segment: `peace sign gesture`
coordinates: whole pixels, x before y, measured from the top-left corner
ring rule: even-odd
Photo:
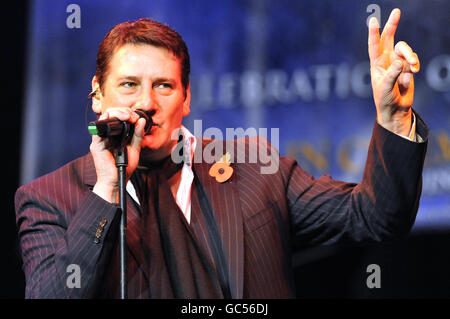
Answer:
[[[412,113],[411,106],[413,102],[414,94],[414,82],[413,73],[417,73],[420,68],[420,62],[418,56],[413,51],[408,44],[402,41],[398,42],[394,48],[394,36],[400,19],[401,11],[398,9],[393,9],[381,35],[379,33],[379,24],[376,18],[372,17],[369,22],[368,49],[371,68],[371,78],[374,101],[377,109],[377,120],[380,125],[393,132],[404,136],[408,136],[411,126]]]

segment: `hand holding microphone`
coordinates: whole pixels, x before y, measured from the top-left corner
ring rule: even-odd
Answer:
[[[90,151],[93,157],[97,177],[97,181],[94,187],[93,192],[109,202],[114,203],[118,203],[118,174],[113,150],[117,144],[125,139],[128,155],[127,178],[128,180],[138,165],[140,154],[142,139],[150,130],[154,121],[142,110],[133,110],[129,108],[108,108],[107,111],[100,116],[99,120],[89,123],[89,131],[92,136],[92,142],[90,146]]]

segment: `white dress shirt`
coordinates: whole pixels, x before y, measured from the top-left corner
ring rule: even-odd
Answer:
[[[181,128],[181,132],[183,136],[184,148],[185,152],[184,153],[184,162],[181,173],[181,178],[176,197],[176,202],[179,207],[183,213],[188,223],[190,223],[191,211],[191,193],[192,183],[194,178],[193,169],[192,171],[193,154],[194,154],[197,142],[195,138],[191,132],[183,126]],[[130,196],[140,205],[139,200],[137,196],[136,191],[131,181],[127,182],[126,189]]]

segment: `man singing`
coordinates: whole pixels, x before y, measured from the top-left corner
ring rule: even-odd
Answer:
[[[293,243],[304,247],[321,244],[378,242],[407,234],[413,225],[419,204],[422,171],[428,133],[426,125],[412,109],[414,90],[414,74],[420,70],[419,58],[405,42],[394,43],[394,37],[400,18],[400,10],[395,8],[381,34],[376,18],[370,20],[368,41],[373,95],[377,113],[363,178],[359,185],[336,181],[327,176],[313,179],[290,157],[278,158],[276,170],[271,174],[261,174],[262,160],[237,162],[224,158],[216,174],[229,174],[221,180],[212,173],[214,164],[194,158],[206,148],[226,142],[195,138],[182,124],[182,119],[190,113],[189,56],[186,45],[180,35],[166,25],[147,19],[118,24],[106,35],[98,50],[95,75],[92,80],[92,107],[101,120],[115,118],[134,125],[134,132],[128,145],[127,190],[128,194],[127,263],[127,296],[131,298],[295,298],[291,252]],[[110,139],[93,135],[88,154],[43,177],[21,187],[16,193],[16,212],[26,285],[26,298],[119,298],[119,226],[121,211],[118,205],[118,175]],[[262,137],[232,142],[234,155],[242,147],[248,154],[261,145]],[[79,287],[68,285],[68,265],[77,265],[80,270]],[[135,110],[141,110],[150,116],[154,124],[149,132],[144,132],[145,121]],[[181,142],[183,162],[171,160]],[[266,149],[273,158],[278,154],[269,144]]]

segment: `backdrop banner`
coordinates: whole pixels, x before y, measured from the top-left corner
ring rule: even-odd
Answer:
[[[118,23],[148,17],[167,24],[180,33],[188,44],[191,60],[191,112],[183,124],[197,136],[210,136],[211,128],[218,128],[223,134],[217,138],[233,138],[233,133],[266,135],[282,154],[296,158],[302,167],[316,177],[328,173],[335,179],[359,183],[362,176],[368,145],[375,119],[375,108],[371,92],[369,62],[367,50],[368,18],[375,15],[384,25],[394,5],[403,11],[395,41],[405,40],[418,54],[421,61],[421,71],[415,78],[415,99],[413,107],[430,127],[429,145],[423,176],[423,192],[416,224],[413,231],[450,227],[450,35],[448,31],[450,4],[449,0],[417,1],[344,1],[324,0],[318,1],[258,0],[198,1],[164,0],[142,1],[82,0],[59,1],[37,0],[30,4],[27,67],[21,171],[21,184],[26,183],[63,165],[71,160],[88,152],[90,141],[86,123],[94,117],[87,96],[90,92],[98,45],[110,29]]]

